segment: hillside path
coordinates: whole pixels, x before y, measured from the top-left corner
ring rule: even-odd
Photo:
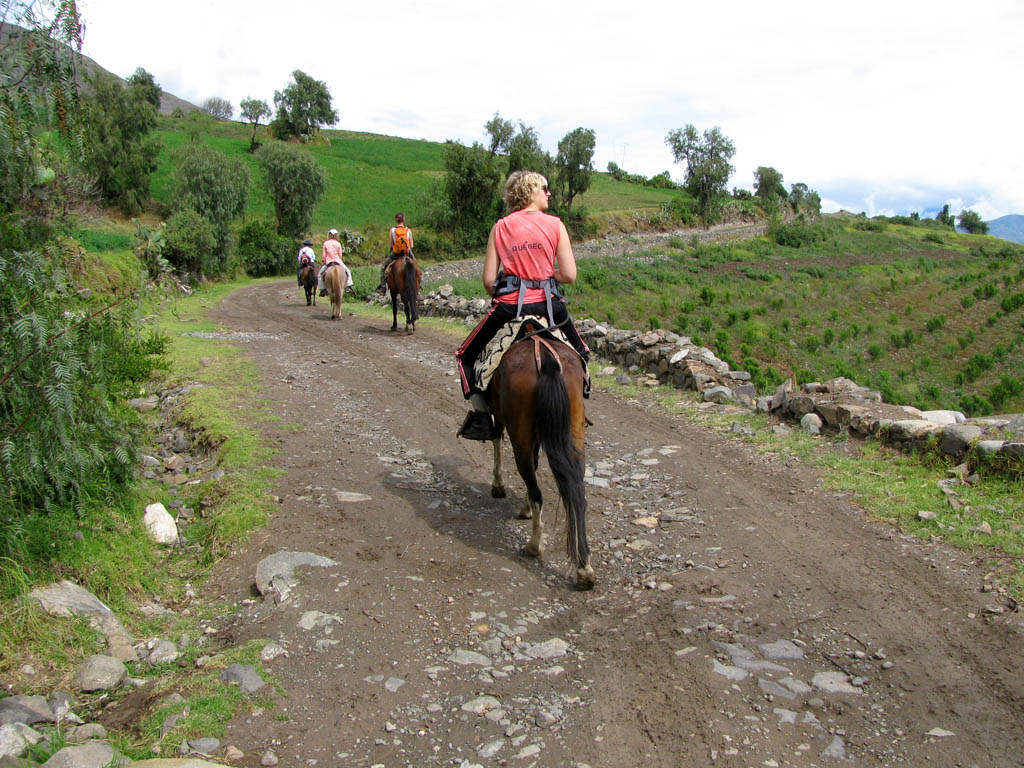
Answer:
[[[229,645],[272,640],[288,651],[264,666],[273,677],[275,708],[249,708],[231,722],[225,740],[245,752],[238,765],[258,767],[271,751],[283,766],[518,766],[594,768],[709,766],[1024,766],[1024,635],[1019,614],[990,614],[996,595],[980,593],[982,574],[962,555],[903,536],[891,527],[869,521],[850,500],[822,490],[818,476],[781,454],[770,455],[691,422],[597,390],[588,406],[589,530],[598,585],[591,593],[574,592],[550,475],[542,458],[549,538],[547,559],[539,562],[520,555],[530,523],[515,518],[524,490],[506,453],[507,500],[490,498],[491,446],[454,438],[465,411],[452,356],[461,337],[421,329],[411,336],[387,331],[391,322],[348,315],[331,323],[328,306],[306,307],[294,282],[282,281],[241,289],[212,310],[214,318],[262,372],[252,404],[276,416],[261,428],[277,452],[279,509],[266,528],[217,566],[205,597],[239,603],[238,619],[219,635]],[[300,570],[301,585],[280,605],[254,594],[256,564],[280,549],[328,555],[337,566]],[[653,530],[637,522],[660,516]]]

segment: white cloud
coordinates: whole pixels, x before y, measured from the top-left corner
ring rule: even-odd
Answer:
[[[1008,87],[1024,74],[1024,7],[1013,0],[981,0],[968,7],[946,0],[844,4],[799,1],[775,4],[747,0],[696,7],[670,0],[567,0],[516,6],[484,0],[395,0],[387,5],[309,0],[294,8],[261,0],[250,2],[79,0],[86,25],[86,53],[122,77],[142,65],[170,92],[196,103],[217,94],[237,105],[246,96],[271,100],[296,68],[328,83],[345,128],[427,139],[482,140],[484,123],[495,111],[536,127],[549,150],[568,131],[580,125],[597,131],[597,168],[613,160],[629,170],[650,175],[668,169],[682,177],[663,141],[668,131],[693,122],[701,131],[717,124],[737,146],[732,186],[751,188],[757,165],[776,166],[788,182],[802,181],[843,207],[903,212],[942,203],[926,195],[960,196],[985,217],[1024,212],[1024,161],[1020,147],[1021,102]]]

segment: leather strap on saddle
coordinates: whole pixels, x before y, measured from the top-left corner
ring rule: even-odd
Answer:
[[[542,364],[541,351],[542,347],[547,349],[557,363],[560,374],[562,371],[562,363],[557,353],[551,343],[540,335],[532,335],[532,339],[534,343],[534,357],[538,373],[540,373]]]

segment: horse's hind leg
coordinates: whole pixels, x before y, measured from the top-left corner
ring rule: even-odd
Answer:
[[[507,494],[502,481],[501,466],[502,442],[500,434],[497,438],[492,441],[494,458],[492,479],[491,498],[505,498]]]
[[[543,498],[532,463],[532,455],[522,456],[516,455],[516,461],[518,470],[526,486],[527,494],[527,502],[518,516],[522,519],[532,519],[532,529],[531,538],[525,549],[525,554],[536,557],[543,557],[543,525],[542,521],[543,503]]]

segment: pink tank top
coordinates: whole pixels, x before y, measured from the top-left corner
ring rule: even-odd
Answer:
[[[495,247],[505,274],[532,280],[541,280],[553,277],[555,256],[560,236],[560,218],[539,211],[526,210],[515,212],[499,220],[495,227]],[[544,301],[544,289],[526,288],[524,303]],[[513,293],[498,297],[496,301],[503,303],[516,304],[518,300],[518,293]]]

